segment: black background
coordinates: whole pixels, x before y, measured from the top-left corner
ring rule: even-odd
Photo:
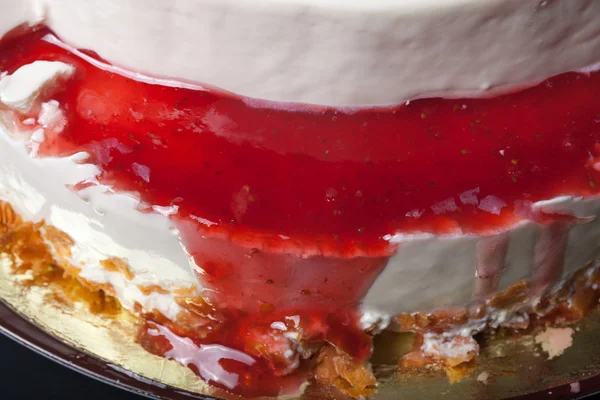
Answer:
[[[49,400],[58,399],[113,400],[140,400],[144,398],[107,385],[71,370],[41,356],[0,334],[0,400],[38,399]]]

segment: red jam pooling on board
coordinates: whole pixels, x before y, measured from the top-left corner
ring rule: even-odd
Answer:
[[[66,156],[85,150],[102,172],[98,180],[119,190],[138,193],[144,205],[177,206],[177,213],[172,216],[199,268],[196,274],[211,292],[211,302],[233,315],[228,335],[193,338],[196,346],[215,344],[246,351],[248,334],[294,314],[318,327],[307,336],[314,340],[329,340],[361,361],[368,356],[370,345],[358,328],[356,311],[358,303],[394,249],[383,237],[396,232],[479,233],[503,229],[523,217],[519,212],[525,204],[566,194],[584,196],[597,195],[598,172],[595,167],[600,135],[600,73],[565,73],[527,90],[488,99],[422,99],[393,108],[350,111],[321,107],[290,109],[253,106],[239,98],[212,91],[163,86],[136,81],[98,67],[43,38],[49,32],[42,30],[3,44],[0,48],[0,67],[10,73],[35,60],[57,60],[76,66],[76,74],[54,94],[69,121],[61,134],[47,136],[39,151],[39,156]],[[263,359],[249,369],[262,372]]]

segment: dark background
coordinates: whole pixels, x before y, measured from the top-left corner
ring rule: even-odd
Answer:
[[[41,356],[0,334],[0,399],[5,400],[36,399],[51,400],[55,399],[116,400],[140,400],[144,398],[104,384],[71,370]]]

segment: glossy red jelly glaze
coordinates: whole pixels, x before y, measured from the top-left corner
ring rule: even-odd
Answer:
[[[361,360],[368,356],[369,342],[357,327],[355,310],[362,296],[394,250],[382,237],[397,232],[423,231],[441,234],[490,232],[509,226],[524,215],[514,213],[524,204],[565,194],[589,196],[597,193],[596,146],[600,138],[600,73],[566,73],[526,90],[489,99],[421,99],[393,108],[349,111],[325,107],[256,105],[252,102],[217,92],[143,83],[94,66],[74,54],[42,39],[49,32],[42,30],[3,44],[0,48],[0,68],[11,73],[21,66],[38,60],[59,60],[76,66],[76,74],[54,94],[69,120],[62,134],[47,135],[39,155],[63,156],[86,150],[102,172],[98,181],[138,195],[145,205],[178,206],[174,219],[188,250],[198,265],[198,276],[211,292],[211,299],[229,312],[227,335],[193,338],[199,343],[217,343],[248,351],[248,331],[294,313],[322,328],[311,330],[310,340],[329,340]],[[480,203],[464,204],[458,195],[476,189]],[[496,215],[483,204],[501,206]]]
[[[124,190],[136,190],[147,203],[160,205],[179,204],[181,216],[195,215],[215,224],[207,229],[252,244],[254,235],[264,235],[264,246],[278,249],[295,247],[305,252],[348,255],[388,253],[382,235],[415,229],[444,233],[459,227],[465,232],[485,231],[507,223],[515,200],[541,200],[564,194],[595,194],[595,174],[586,164],[600,135],[600,74],[566,73],[528,90],[489,99],[423,99],[391,109],[363,110],[348,114],[332,108],[308,108],[298,111],[251,107],[241,99],[208,91],[196,91],[137,82],[92,66],[64,50],[34,38],[2,49],[1,63],[10,72],[27,63],[40,59],[65,61],[77,66],[77,75],[56,98],[68,110],[69,126],[59,138],[42,146],[44,154],[70,154],[78,150],[89,151],[103,171],[101,180]],[[459,193],[480,187],[479,199],[492,195],[508,203],[499,217],[458,201]],[[453,196],[459,209],[438,216],[430,207]],[[149,168],[148,182],[136,172],[135,163]],[[421,218],[406,218],[407,211],[422,210]]]

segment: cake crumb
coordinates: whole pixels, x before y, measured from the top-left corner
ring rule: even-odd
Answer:
[[[581,387],[579,382],[578,381],[570,384],[570,392],[574,394],[576,394],[580,392],[581,391]]]
[[[535,338],[536,343],[541,345],[542,350],[546,352],[549,360],[561,355],[564,351],[572,345],[572,336],[575,331],[571,328],[551,328],[549,327],[543,332],[537,335]]]
[[[485,371],[478,375],[477,380],[479,382],[483,382],[481,383],[487,384],[487,381],[489,377],[489,373]]]

